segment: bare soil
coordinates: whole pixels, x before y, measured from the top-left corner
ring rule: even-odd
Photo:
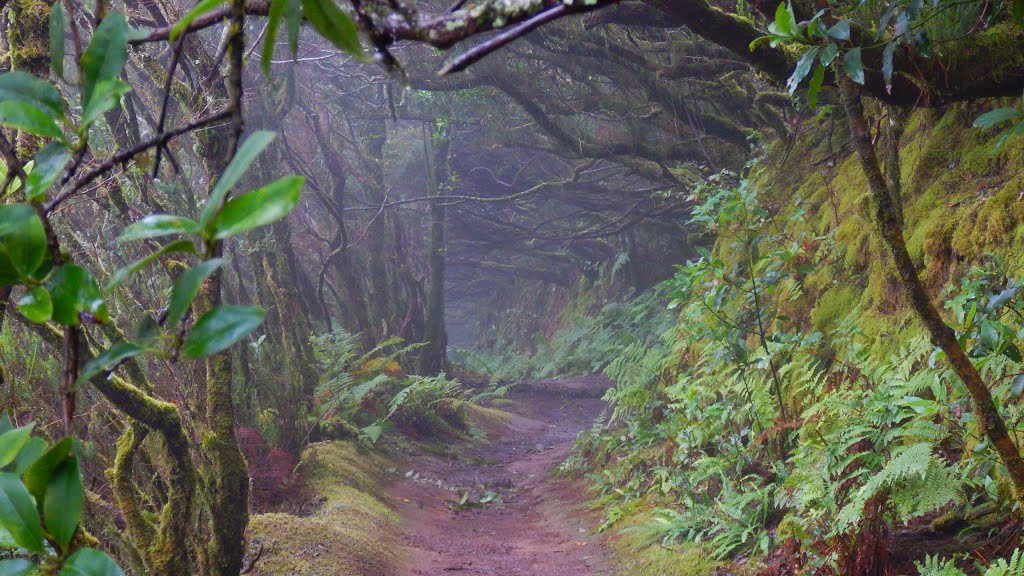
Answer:
[[[578,432],[589,427],[606,404],[598,398],[610,384],[599,376],[534,383],[517,388],[502,408],[515,414],[511,419],[490,421],[486,426],[487,442],[465,442],[449,447],[447,454],[422,454],[412,457],[403,465],[402,478],[391,488],[404,526],[403,546],[408,560],[401,576],[476,575],[583,576],[613,574],[599,539],[593,535],[594,518],[579,506],[586,495],[581,484],[554,477],[553,472],[569,454]]]

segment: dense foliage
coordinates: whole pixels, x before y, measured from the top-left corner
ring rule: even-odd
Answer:
[[[699,258],[678,266],[675,276],[641,297],[612,307],[641,322],[623,325],[603,312],[588,318],[571,318],[540,350],[550,346],[558,374],[582,371],[572,360],[598,342],[605,362],[597,365],[615,384],[605,397],[615,409],[580,438],[576,454],[562,466],[567,473],[585,473],[594,482],[607,509],[606,530],[634,516],[651,517],[648,523],[632,529],[668,543],[698,546],[687,553],[727,562],[747,558],[785,573],[849,574],[919,567],[922,574],[961,574],[955,560],[940,561],[902,543],[932,538],[936,551],[973,550],[981,560],[998,551],[1007,554],[984,573],[1015,573],[1019,503],[989,439],[979,431],[968,391],[943,361],[943,352],[897,314],[878,316],[870,299],[845,298],[839,307],[829,299],[847,289],[838,283],[846,252],[855,248],[832,227],[828,200],[807,207],[800,197],[780,210],[770,186],[771,169],[755,166],[745,180],[726,174],[692,191],[696,203],[691,220],[709,239]],[[988,383],[1008,429],[1018,430],[1023,414],[1017,401],[1024,389],[1020,348],[1023,333],[1019,280],[1007,277],[1008,265],[997,253],[960,267],[940,296],[956,337]],[[664,294],[677,319],[670,330],[649,323],[651,302],[664,307]],[[821,210],[825,233],[808,226],[808,210]],[[602,341],[603,330],[614,328],[618,342]],[[581,333],[590,338],[580,345],[566,336]]]
[[[601,372],[611,380],[606,415],[582,436],[564,471],[587,474],[606,508],[606,531],[626,524],[689,557],[694,570],[778,574],[1019,574],[1024,465],[1020,444],[1024,312],[1020,157],[1024,149],[1024,4],[1019,0],[870,0],[855,2],[563,1],[201,0],[0,1],[0,574],[232,575],[245,572],[250,513],[284,509],[293,471],[314,442],[352,439],[367,460],[393,437],[444,440],[479,435],[467,414],[525,380]],[[439,51],[498,29],[503,31],[449,57]]]

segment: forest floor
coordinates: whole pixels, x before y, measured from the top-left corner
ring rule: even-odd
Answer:
[[[578,432],[588,427],[607,405],[599,398],[610,383],[598,375],[589,377],[524,384],[513,391],[499,405],[512,415],[484,409],[476,414],[475,425],[486,433],[486,441],[454,443],[435,453],[416,453],[402,463],[400,480],[390,489],[403,523],[401,541],[406,560],[402,576],[483,575],[582,576],[612,574],[607,551],[593,532],[596,518],[581,507],[586,495],[582,483],[556,478],[555,469],[569,455]]]

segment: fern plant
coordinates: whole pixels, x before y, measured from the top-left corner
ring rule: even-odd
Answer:
[[[323,374],[317,393],[316,416],[312,426],[321,430],[342,431],[371,444],[377,442],[388,429],[396,427],[409,434],[430,435],[454,428],[465,429],[464,408],[467,398],[459,383],[442,374],[433,377],[409,376],[404,373],[399,361],[423,344],[404,345],[402,338],[390,338],[380,343],[367,352],[361,354],[359,337],[340,329],[313,338],[313,347]]]
[[[604,527],[611,528],[630,511],[655,502],[660,510],[655,521],[643,528],[666,540],[697,542],[717,557],[734,558],[796,546],[792,561],[821,574],[841,573],[862,558],[864,540],[896,533],[897,525],[923,524],[929,516],[969,519],[979,509],[1009,514],[1015,505],[992,447],[978,433],[969,393],[945,366],[932,344],[903,324],[892,327],[899,333],[869,337],[856,328],[873,313],[868,302],[848,309],[824,334],[808,330],[806,310],[798,310],[810,271],[818,261],[836,257],[842,245],[833,238],[795,237],[763,207],[752,184],[731,188],[713,185],[695,190],[694,223],[716,238],[714,249],[679,267],[676,276],[660,285],[677,320],[660,341],[651,334],[608,334],[608,326],[620,318],[621,309],[607,308],[599,319],[578,322],[558,335],[537,359],[539,366],[599,366],[616,384],[606,395],[613,416],[580,435],[575,455],[562,468],[588,471],[608,510]],[[1000,412],[1012,431],[1024,429],[1024,378],[1019,340],[1024,337],[1024,290],[995,261],[969,271],[945,296],[949,321],[990,387]],[[975,571],[993,575],[1018,574],[1019,554]],[[954,562],[930,558],[920,568],[927,574],[962,574]],[[604,350],[603,364],[589,355]],[[626,321],[615,330],[637,329]]]
[[[1024,556],[1020,549],[1016,549],[1009,559],[999,558],[986,567],[978,566],[978,573],[982,576],[1024,576]],[[914,562],[920,576],[968,576],[966,572],[960,569],[953,560],[942,560],[935,556],[926,556],[923,562]]]

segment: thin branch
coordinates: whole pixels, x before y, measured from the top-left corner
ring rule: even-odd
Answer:
[[[177,40],[173,48],[172,57],[163,89],[163,98],[156,133],[163,133],[165,127],[172,86],[175,74],[184,45],[184,41],[187,36],[183,34]],[[158,143],[156,147],[154,166],[152,174],[154,179],[158,177],[162,154],[164,147],[163,143]]]
[[[438,73],[442,76],[461,71],[508,44],[545,24],[569,14],[569,5],[561,4],[538,14],[503,33],[467,51],[442,68]]]
[[[73,186],[56,197],[45,207],[45,213],[50,214],[66,200],[80,191],[91,182],[116,166],[127,162],[139,155],[156,146],[165,144],[173,138],[204,127],[225,119],[231,115],[231,109],[225,109],[219,112],[212,114],[153,137],[148,140],[108,158],[94,168],[77,179]]]

